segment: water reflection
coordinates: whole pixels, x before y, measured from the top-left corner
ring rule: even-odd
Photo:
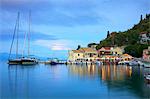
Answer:
[[[78,75],[80,77],[85,77],[85,76],[89,78],[99,76],[100,80],[100,82],[103,81],[107,86],[108,90],[112,90],[113,92],[118,91],[116,92],[126,90],[128,92],[130,92],[136,95],[137,95],[142,98],[150,98],[150,89],[146,83],[144,81],[144,73],[145,73],[149,72],[150,74],[150,69],[145,69],[141,67],[135,66],[134,67],[126,66],[108,65],[95,66],[95,65],[82,66],[76,65],[70,65],[72,66],[68,66],[69,70],[71,74]]]
[[[72,74],[77,75],[82,77],[83,76],[87,76],[91,77],[96,76],[98,68],[96,65],[68,65],[68,69],[70,74]]]
[[[108,97],[108,92],[111,98],[114,94],[118,96],[120,92],[120,96],[124,94],[127,95],[132,98],[149,98],[150,96],[149,91],[150,93],[150,89],[144,81],[144,76],[143,78],[144,73],[150,72],[150,69],[147,69],[139,67],[120,66],[112,65],[102,65],[98,66],[94,65],[58,65],[54,66],[46,65],[37,65],[35,66],[8,66],[7,69],[9,71],[4,74],[8,73],[8,81],[4,81],[3,85],[8,86],[8,91],[7,88],[3,87],[3,92],[2,91],[3,96],[11,99],[12,98],[18,99],[27,98],[35,98],[34,96],[40,97],[44,96],[51,97],[51,96],[68,95],[68,93],[73,95],[80,94],[82,95],[83,92],[85,92],[84,94],[88,96],[89,94],[93,92],[93,94],[99,96],[100,98],[102,94],[101,90],[105,90],[104,96],[102,97]],[[73,88],[69,90],[64,90],[69,88]],[[86,78],[86,82],[85,81],[83,85],[83,80],[85,80]],[[81,78],[85,78],[85,79],[80,79]],[[94,82],[95,86],[93,84]],[[103,88],[105,89],[100,89]]]
[[[99,72],[102,79],[103,80],[112,80],[110,81],[119,80],[123,80],[127,77],[131,77],[132,71],[132,67],[126,66],[118,66],[114,65],[110,66],[112,65],[103,66],[105,65],[99,67]]]
[[[29,96],[29,89],[30,75],[30,71],[31,73],[30,69],[32,69],[33,71],[34,67],[35,66],[26,66],[12,65],[10,66],[9,64],[8,69],[8,80],[9,84],[10,98],[20,99],[21,98],[28,98]]]
[[[102,79],[103,80],[122,80],[126,77],[130,77],[132,73],[132,67],[124,66],[108,65],[107,66],[105,65],[98,66],[94,65],[69,65],[68,67],[69,71],[71,74],[75,74],[81,76],[81,77],[84,76],[88,76],[90,77],[99,75]]]

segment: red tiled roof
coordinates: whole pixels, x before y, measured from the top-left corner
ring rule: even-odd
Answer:
[[[111,49],[111,47],[103,47],[97,51],[105,51],[103,50],[107,51],[110,51]]]
[[[111,47],[104,47],[105,50],[111,50]]]

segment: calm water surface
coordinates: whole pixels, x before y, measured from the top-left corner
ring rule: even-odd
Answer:
[[[41,64],[33,66],[8,66],[5,61],[1,61],[0,65],[1,75],[0,85],[1,91],[1,98],[4,99],[74,99],[80,99],[78,98],[87,99],[150,99],[150,85],[149,85],[144,82],[144,78],[143,76],[145,72],[150,72],[150,69],[146,68],[147,69],[140,67],[118,66],[113,65],[101,66],[97,66],[91,65],[87,66],[63,65],[59,65],[53,66]]]

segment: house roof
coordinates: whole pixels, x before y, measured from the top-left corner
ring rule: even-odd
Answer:
[[[111,47],[104,47],[105,50],[111,50]]]
[[[96,52],[98,51],[91,48],[80,48],[79,50],[82,52]]]
[[[91,48],[81,48],[78,50],[71,50],[75,53],[79,53],[90,52],[97,52],[97,51]]]
[[[79,50],[71,50],[75,53],[83,53]]]
[[[102,47],[102,48],[97,51],[110,51],[111,49],[111,47]]]

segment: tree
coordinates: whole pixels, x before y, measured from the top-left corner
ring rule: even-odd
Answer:
[[[86,46],[91,47],[93,45],[99,45],[95,43],[90,43]]]
[[[130,45],[126,46],[124,50],[125,50],[125,54],[126,53],[133,56],[134,57],[142,57],[143,51],[143,50],[148,48],[148,45],[142,44],[136,44],[134,45]]]
[[[77,49],[78,51],[81,47],[79,44]]]
[[[107,39],[110,35],[110,32],[108,30],[107,33]]]
[[[141,18],[140,21],[142,21],[143,20],[143,16],[141,14]]]

